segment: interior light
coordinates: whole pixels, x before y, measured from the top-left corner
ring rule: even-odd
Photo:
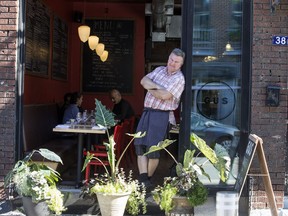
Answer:
[[[82,25],[78,27],[78,33],[79,37],[82,42],[86,42],[88,40],[90,33],[90,27],[86,25]]]
[[[226,45],[225,49],[227,50],[225,51],[233,51],[234,50],[230,43],[228,42]]]
[[[101,61],[104,62],[107,60],[108,56],[108,51],[104,50],[101,56],[100,57]]]
[[[102,43],[98,43],[98,45],[96,47],[96,52],[98,56],[101,56],[105,48],[104,44]]]
[[[99,37],[92,35],[93,36],[89,36],[88,43],[91,50],[97,49],[96,48],[97,46],[99,41]]]

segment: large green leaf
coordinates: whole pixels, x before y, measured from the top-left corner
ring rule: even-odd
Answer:
[[[190,137],[190,141],[199,149],[212,164],[219,172],[219,176],[222,181],[225,182],[228,178],[228,177],[230,170],[230,158],[228,153],[226,149],[220,145],[218,144],[215,145],[215,149],[214,150],[207,145],[205,141],[196,135],[197,134],[192,133]]]
[[[220,179],[224,182],[228,179],[230,171],[231,161],[231,159],[226,149],[222,145],[218,144],[216,144],[215,147],[215,152],[217,156],[218,160],[219,161],[215,164],[215,168],[219,170],[220,174]]]
[[[115,121],[115,114],[106,108],[99,100],[95,99],[96,111],[95,115],[96,121],[96,123],[105,127],[108,128],[115,126],[116,122]]]
[[[144,154],[145,155],[146,155],[153,152],[165,149],[167,147],[176,141],[177,140],[172,140],[166,139],[163,141],[161,141],[157,144],[159,145],[154,145],[149,148],[149,151]]]
[[[62,160],[57,154],[52,151],[48,150],[49,149],[40,148],[39,151],[36,152],[38,152],[45,158],[51,161],[58,162],[62,164],[63,164]]]
[[[193,161],[195,150],[188,150],[188,149],[185,151],[183,163],[183,167],[184,169],[189,168],[189,167],[192,162],[193,165]]]
[[[196,135],[197,134],[191,133],[190,138],[191,143],[201,151],[204,155],[212,164],[216,164],[218,161],[216,154],[213,149],[208,146],[205,141]]]

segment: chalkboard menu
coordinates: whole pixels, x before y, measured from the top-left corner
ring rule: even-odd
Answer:
[[[246,179],[255,153],[257,145],[255,141],[249,138],[248,144],[242,161],[242,165],[240,166],[239,171],[236,182],[234,188],[235,190],[239,195],[240,196]]]
[[[90,49],[87,42],[83,44],[82,75],[82,90],[85,92],[106,92],[113,88],[117,88],[124,93],[131,93],[133,89],[133,61],[134,39],[134,20],[107,20],[89,19],[84,22],[91,27],[91,31],[90,35],[97,35],[99,38],[99,43],[104,43],[106,49],[109,53],[108,59],[104,62],[102,62],[96,52]]]
[[[68,45],[68,28],[66,23],[58,17],[54,15],[53,34],[53,38],[52,67],[52,78],[56,79],[67,80],[67,64],[68,64],[67,60],[68,56],[67,57]]]
[[[26,58],[25,63],[28,74],[29,73],[42,76],[48,76],[50,50],[50,15],[48,10],[45,5],[41,1],[37,0],[27,0],[26,15]]]

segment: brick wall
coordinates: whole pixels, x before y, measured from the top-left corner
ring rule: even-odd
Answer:
[[[0,3],[0,135],[0,183],[0,200],[5,198],[5,194],[3,190],[3,185],[4,177],[14,164],[15,131],[15,124],[16,120],[15,115],[15,98],[16,92],[15,88],[16,78],[16,65],[17,31],[18,1],[16,0],[5,1],[1,0]]]
[[[280,46],[272,45],[272,35],[288,36],[288,0],[281,0],[280,6],[277,6],[276,10],[273,14],[270,9],[270,0],[255,0],[253,12],[253,25],[252,83],[251,132],[260,136],[263,140],[263,145],[269,171],[278,208],[283,208],[283,204],[286,157],[287,129],[286,118],[287,120],[287,92],[288,50],[288,46]],[[262,177],[253,177],[253,182],[251,187],[252,191],[251,204],[252,209],[263,208],[269,208],[268,201],[262,181]],[[277,107],[270,107],[265,105],[266,93],[266,86],[270,84],[276,84],[280,86],[280,105]],[[252,168],[255,172],[259,172],[259,165],[255,159],[252,164]]]

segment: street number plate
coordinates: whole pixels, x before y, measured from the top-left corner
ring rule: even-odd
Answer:
[[[288,45],[288,36],[273,36],[272,41],[273,44],[278,45]]]

